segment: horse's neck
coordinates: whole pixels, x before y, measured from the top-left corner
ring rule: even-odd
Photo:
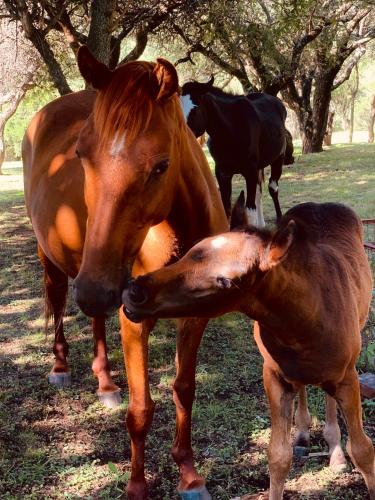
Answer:
[[[220,102],[214,95],[210,95],[205,101],[204,106],[206,107],[205,111],[206,117],[206,131],[212,141],[219,140],[223,137],[227,140],[232,133],[232,131],[225,112],[225,107],[231,104],[224,102]]]
[[[271,331],[280,333],[284,332],[288,335],[289,330],[294,330],[299,328],[303,323],[312,325],[312,318],[316,316],[317,308],[319,305],[319,296],[315,296],[308,283],[304,273],[299,273],[285,267],[282,264],[271,270],[265,275],[253,296],[247,298],[247,314],[265,326]]]
[[[189,248],[199,239],[228,230],[228,225],[220,196],[213,176],[210,170],[204,154],[201,148],[192,136],[188,136],[187,141],[185,141],[181,152],[180,173],[172,209],[168,220],[175,231],[182,250]]]

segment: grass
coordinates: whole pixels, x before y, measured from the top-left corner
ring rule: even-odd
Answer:
[[[95,396],[96,383],[91,373],[92,343],[89,323],[72,302],[68,303],[65,325],[71,348],[72,386],[64,392],[49,386],[46,377],[52,364],[51,335],[46,338],[43,332],[41,270],[36,255],[36,242],[24,208],[20,165],[16,162],[5,165],[0,187],[1,265],[0,286],[0,498],[5,499],[95,499],[121,498],[130,470],[129,440],[124,425],[127,392],[116,317],[111,319],[108,326],[109,351],[115,380],[121,386],[124,403],[118,410],[108,410],[101,407]],[[203,339],[197,372],[197,398],[193,413],[193,439],[198,467],[206,475],[208,487],[215,500],[223,500],[268,488],[268,476],[266,454],[270,422],[262,385],[261,360],[251,336],[251,322],[243,316],[231,314],[210,322]],[[283,211],[302,201],[341,201],[351,206],[364,218],[375,217],[375,178],[373,162],[375,145],[360,144],[351,146],[337,145],[318,155],[299,156],[294,166],[285,168],[280,184],[280,198]],[[160,321],[150,339],[150,374],[153,397],[157,403],[154,421],[147,443],[146,469],[150,487],[150,499],[176,499],[177,470],[169,454],[174,432],[174,408],[171,396],[171,384],[174,374],[175,327],[173,321]],[[327,459],[320,459],[294,463],[286,487],[285,499],[363,499],[368,497],[361,475],[354,469],[335,477],[327,467]],[[312,451],[326,450],[321,432],[324,408],[322,391],[312,388],[309,392],[310,410],[313,416]],[[374,410],[372,405],[364,404],[367,433],[375,438]],[[274,213],[269,196],[264,194],[266,220],[273,221]],[[364,334],[368,344],[374,341],[374,313]],[[238,193],[244,183],[236,177],[233,190]]]

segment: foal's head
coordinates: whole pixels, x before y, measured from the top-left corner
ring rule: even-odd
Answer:
[[[213,317],[248,306],[254,298],[259,284],[266,273],[281,262],[286,256],[293,240],[294,222],[292,221],[274,234],[267,231],[249,227],[246,231],[236,231],[205,239],[198,243],[180,260],[174,264],[137,278],[124,292],[123,297],[126,315],[133,321],[140,321],[148,316],[165,317]]]
[[[81,74],[98,92],[92,115],[88,119],[80,133],[76,150],[84,168],[85,184],[85,199],[88,211],[87,228],[82,265],[74,284],[75,299],[87,315],[102,315],[112,311],[121,304],[121,292],[130,276],[132,265],[150,227],[159,223],[166,218],[171,209],[181,158],[180,148],[186,128],[177,94],[178,80],[176,71],[172,64],[160,58],[156,64],[138,61],[125,64],[112,71],[93,57],[85,46],[78,51],[78,63]]]
[[[212,90],[214,81],[213,75],[207,83],[201,83],[194,81],[188,82],[183,85],[180,98],[186,122],[194,133],[196,137],[200,137],[206,130],[206,121],[207,119],[203,103],[204,101],[204,95]]]

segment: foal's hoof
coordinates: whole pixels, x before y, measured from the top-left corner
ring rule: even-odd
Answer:
[[[307,457],[309,454],[309,448],[302,446],[294,446],[293,449],[293,455],[294,457],[300,459],[298,458]]]
[[[71,385],[71,376],[70,372],[51,372],[48,377],[49,383],[59,388],[63,388],[67,387]]]
[[[342,449],[338,446],[333,452],[330,457],[330,461],[329,466],[332,471],[337,474],[339,474],[345,472],[347,468],[347,464],[346,460],[345,455]]]
[[[120,389],[117,390],[112,392],[101,392],[97,391],[98,398],[99,400],[105,407],[110,408],[114,408],[118,407],[121,403],[122,401],[121,396]]]
[[[211,500],[212,498],[207,489],[204,485],[202,487],[189,490],[181,491],[179,493],[180,497],[184,500]]]

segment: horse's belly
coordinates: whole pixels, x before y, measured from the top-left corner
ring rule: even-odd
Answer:
[[[40,177],[38,184],[34,183],[30,190],[27,199],[27,206],[35,233],[39,244],[45,254],[58,268],[71,277],[77,274],[81,263],[83,250],[87,215],[83,197],[83,181],[78,175],[64,176],[64,180],[47,176]]]

